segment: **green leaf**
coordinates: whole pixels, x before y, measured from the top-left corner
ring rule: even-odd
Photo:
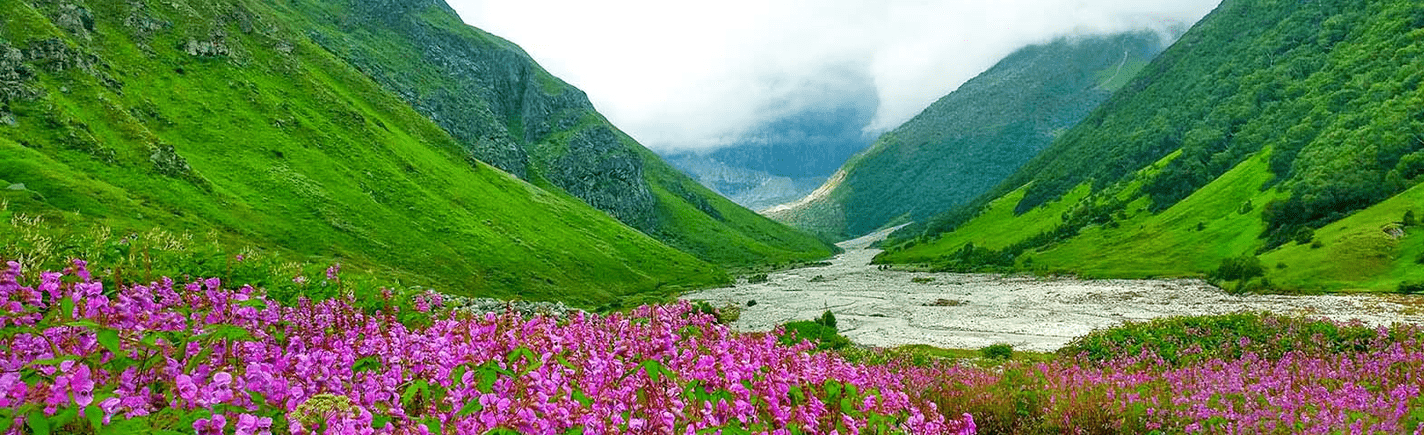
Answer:
[[[353,365],[353,372],[356,373],[378,371],[382,369],[383,365],[377,357],[373,356],[368,356],[356,360]]]
[[[97,334],[97,341],[114,355],[119,356],[123,355],[120,345],[119,332],[114,329],[102,329]]]
[[[464,375],[468,370],[467,365],[461,364],[452,369],[449,377],[451,382],[451,386],[456,386],[461,383]]]
[[[402,395],[402,406],[408,409],[412,407],[415,398],[421,393],[428,390],[428,383],[423,379],[412,382],[406,389]]]
[[[480,411],[484,408],[477,399],[471,399],[463,406],[459,410],[456,415],[460,417],[465,417]]]
[[[103,411],[97,406],[89,406],[85,408],[84,413],[89,422],[96,432],[100,430],[103,424]]]
[[[382,414],[373,415],[372,424],[372,428],[377,429],[381,429],[387,426],[393,420],[390,416]]]
[[[572,398],[583,406],[588,408],[592,403],[592,399],[580,390],[574,390],[572,394]]]
[[[581,426],[577,426],[572,428],[571,428],[563,433],[563,435],[584,435],[584,428]]]
[[[75,304],[72,298],[68,297],[61,297],[61,318],[67,317],[71,316],[74,310]]]
[[[93,321],[85,319],[72,321],[64,323],[66,326],[77,327],[81,327],[93,329],[103,329],[103,327],[97,323]]]
[[[443,434],[443,429],[441,423],[438,419],[434,418],[428,418],[424,420],[424,424],[428,429],[430,433],[436,435]]]
[[[49,435],[50,431],[49,421],[41,411],[37,410],[30,412],[27,417],[27,424],[34,435]]]

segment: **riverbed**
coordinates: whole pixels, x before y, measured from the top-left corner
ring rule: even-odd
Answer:
[[[1302,314],[1339,320],[1357,319],[1369,324],[1424,323],[1424,297],[1389,295],[1349,294],[1312,296],[1266,295],[1232,295],[1197,279],[1145,280],[1083,280],[1071,278],[916,272],[882,270],[868,263],[880,250],[868,247],[885,236],[887,231],[838,244],[846,251],[832,259],[828,266],[795,269],[769,274],[768,282],[755,284],[740,282],[733,287],[704,290],[684,295],[683,299],[708,301],[716,305],[735,304],[744,307],[740,317],[732,326],[740,331],[768,331],[788,321],[813,319],[828,309],[836,316],[841,333],[857,344],[881,347],[920,344],[949,348],[974,349],[1005,342],[1020,350],[1052,351],[1093,330],[1166,316],[1225,314],[1240,311],[1267,311],[1285,314]]]

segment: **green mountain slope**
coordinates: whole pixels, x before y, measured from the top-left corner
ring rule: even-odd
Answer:
[[[880,137],[870,148],[853,158],[822,189],[800,201],[766,211],[767,215],[796,227],[835,238],[849,238],[908,221],[925,219],[971,200],[1007,177],[1064,131],[1080,121],[1137,73],[1163,47],[1157,36],[1147,32],[1068,39],[1022,48],[933,104],[911,120]]]
[[[547,73],[516,45],[467,25],[441,0],[408,1],[329,0],[316,2],[291,2],[278,7],[289,20],[300,23],[314,41],[367,74],[448,131],[470,155],[547,189],[565,191],[631,226],[698,257],[720,265],[739,266],[815,259],[829,256],[833,246],[746,211],[720,212],[738,207],[710,190],[684,188],[691,179],[675,173],[665,161],[654,157],[596,112],[584,93]]]
[[[719,268],[655,240],[561,190],[540,188],[471,158],[468,147],[359,70],[316,43],[290,3],[240,0],[37,2],[0,0],[0,185],[1,217],[43,214],[45,226],[102,223],[122,234],[157,228],[201,234],[212,232],[231,243],[265,247],[299,261],[339,261],[356,266],[391,268],[407,279],[461,293],[563,300],[590,305],[637,293],[665,294],[677,287],[724,283],[728,277]]]
[[[1353,1],[1281,2],[1262,0],[1227,0],[1149,65],[1126,87],[1003,183],[973,203],[897,234],[882,262],[932,262],[951,269],[1030,269],[1079,272],[1097,276],[1169,276],[1209,274],[1231,258],[1259,258],[1267,282],[1253,282],[1289,290],[1392,290],[1402,282],[1424,279],[1424,268],[1417,267],[1422,240],[1404,214],[1420,207],[1418,187],[1424,168],[1424,56],[1424,5],[1408,1]],[[996,235],[991,243],[969,228],[1024,228]],[[1060,210],[1048,216],[1037,210]]]

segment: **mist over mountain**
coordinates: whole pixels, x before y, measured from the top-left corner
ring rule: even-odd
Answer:
[[[1352,289],[1401,290],[1424,278],[1424,239],[1417,231],[1424,177],[1424,100],[1424,4],[1414,1],[1335,0],[1302,2],[1227,0],[1142,70],[1116,94],[1016,172],[968,205],[899,231],[881,262],[929,262],[951,270],[1040,270],[1114,277],[1205,275],[1220,278],[1231,289],[1305,291]]]
[[[969,200],[1000,182],[1064,131],[1088,115],[1090,111],[1128,81],[1164,46],[1160,36],[1153,32],[1144,31],[1114,35],[1064,38],[1049,43],[1022,48],[933,104],[906,123],[880,136],[872,146],[852,159],[815,194],[764,212],[791,225],[833,238],[852,238],[885,226],[927,218]]]
[[[663,156],[671,163],[708,187],[749,208],[757,210],[804,196],[820,184],[851,156],[867,147],[873,138],[864,130],[874,117],[879,106],[875,88],[869,77],[861,74],[845,74],[842,78],[834,80],[811,93],[819,102],[812,104],[797,104],[787,103],[775,105],[767,110],[781,110],[785,107],[810,106],[805,109],[784,115],[757,127],[713,151],[679,152],[664,152]]]

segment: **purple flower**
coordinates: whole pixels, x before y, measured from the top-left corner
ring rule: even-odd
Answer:
[[[87,365],[79,365],[73,374],[70,375],[70,387],[74,395],[74,400],[81,408],[87,406],[93,402],[93,391],[95,383],[91,377],[91,371]]]

